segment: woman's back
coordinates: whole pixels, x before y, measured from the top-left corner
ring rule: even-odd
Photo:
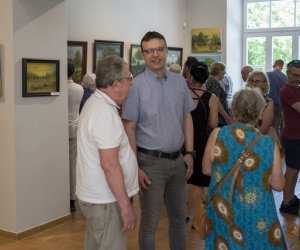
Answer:
[[[242,165],[235,184],[232,201],[232,205],[230,205],[229,198],[232,175],[229,179],[213,198],[208,208],[208,216],[213,226],[213,230],[206,240],[206,249],[219,249],[216,245],[224,244],[231,247],[227,249],[285,249],[285,244],[278,219],[271,187],[270,184],[274,154],[274,144],[270,137],[264,135],[253,147],[250,151],[250,154]],[[257,136],[258,131],[251,127],[241,123],[234,123],[233,125],[222,127],[219,131],[215,146],[215,158],[212,166],[211,179],[209,190],[209,198],[217,185],[233,166],[245,148]]]

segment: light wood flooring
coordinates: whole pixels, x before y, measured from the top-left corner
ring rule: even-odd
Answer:
[[[9,240],[0,237],[0,250],[79,250],[83,249],[83,245],[85,226],[85,220],[78,208],[75,213],[73,213],[70,220],[60,225],[40,233],[28,238],[17,241]],[[288,228],[293,224],[297,225],[299,231],[299,217],[284,215],[279,212],[278,215],[285,234],[289,250],[300,250],[300,234],[290,234],[292,230]],[[168,228],[168,221],[165,210],[163,208],[160,223],[157,234],[156,249],[159,250],[165,250],[169,249],[167,232]],[[200,240],[195,230],[191,230],[191,221],[187,223],[187,250],[196,250],[204,249],[204,241]],[[137,250],[138,248],[137,241],[138,243],[137,234],[138,228],[137,226],[133,232],[129,233],[127,250]],[[278,211],[282,198],[282,192],[274,192],[274,197]],[[133,202],[139,217],[139,209],[137,197]],[[296,192],[299,198],[300,196],[300,183],[298,182]],[[188,211],[191,211],[191,200],[188,203]],[[190,191],[190,187],[188,187],[188,192]]]

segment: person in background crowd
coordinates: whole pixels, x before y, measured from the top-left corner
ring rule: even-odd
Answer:
[[[95,92],[87,101],[81,113],[78,128],[78,146],[77,179],[76,192],[82,212],[86,219],[86,231],[84,245],[85,250],[99,249],[112,250],[123,250],[127,249],[127,232],[134,230],[136,223],[136,216],[131,203],[132,197],[139,191],[138,180],[138,167],[136,158],[124,129],[118,110],[123,101],[127,98],[132,82],[132,76],[129,70],[129,66],[123,59],[114,55],[105,57],[97,66],[96,75],[96,84],[97,88]]]
[[[283,191],[283,201],[280,208],[280,211],[286,213],[294,215],[299,215],[299,206],[300,202],[298,197],[294,195],[300,168],[300,95],[300,60],[293,60],[287,64],[287,82],[282,88],[280,94],[280,99],[283,112],[284,122],[282,133],[282,143],[285,151],[286,173],[285,171],[286,184]]]
[[[225,91],[227,95],[227,102],[229,110],[229,114],[231,117],[231,113],[230,110],[231,104],[233,93],[233,83],[230,76],[229,77],[228,73],[225,73],[224,78],[219,81],[219,83]]]
[[[68,62],[68,115],[69,137],[69,161],[70,183],[70,212],[76,212],[75,202],[76,198],[75,194],[76,180],[76,169],[77,147],[77,129],[79,118],[79,108],[80,104],[83,94],[83,90],[82,86],[76,83],[72,80],[72,76],[73,76],[75,72],[75,68],[72,62]]]
[[[172,72],[179,74],[181,73],[181,66],[178,64],[171,64],[169,67],[169,71]]]
[[[189,86],[190,84],[190,68],[194,63],[198,62],[197,58],[192,56],[188,56],[187,59],[184,64],[182,74],[183,76],[186,80],[187,85]]]
[[[274,117],[274,104],[273,100],[269,98],[267,94],[268,94],[270,89],[270,85],[267,77],[265,73],[261,71],[252,71],[249,75],[247,81],[246,87],[255,88],[256,88],[260,89],[261,93],[263,96],[266,102],[266,106],[262,114],[262,117],[258,119],[257,127],[260,131],[260,132],[264,134],[268,134],[268,132],[271,136],[271,129]]]
[[[216,62],[210,65],[210,75],[206,82],[206,89],[210,92],[214,94],[215,94],[218,99],[218,114],[219,112],[218,121],[218,126],[223,126],[231,123],[231,121],[229,109],[227,101],[227,94],[220,84],[219,81],[223,79],[226,72],[226,65],[221,62]]]
[[[249,75],[254,69],[250,66],[248,65],[244,66],[241,68],[241,76],[243,80],[244,83],[246,83]]]
[[[141,40],[141,49],[146,66],[146,70],[134,78],[132,87],[128,99],[124,102],[122,115],[124,126],[132,147],[136,151],[139,165],[139,173],[141,218],[139,232],[139,248],[145,250],[152,250],[156,248],[155,243],[156,233],[159,223],[162,204],[164,201],[169,220],[169,235],[170,249],[186,249],[186,182],[193,173],[193,121],[190,113],[195,107],[184,78],[179,74],[166,71],[167,44],[163,35],[155,31],[148,31]],[[185,145],[185,156],[182,155],[182,145]]]
[[[207,210],[207,219],[210,226],[208,228],[208,236],[205,242],[205,249],[266,249],[270,250],[277,249],[287,249],[283,233],[281,229],[276,210],[272,190],[281,191],[285,184],[285,180],[281,163],[279,150],[276,143],[268,136],[262,136],[251,149],[245,160],[241,165],[237,175],[233,174],[217,192],[208,205]],[[235,122],[231,125],[214,129],[209,137],[202,162],[203,166],[203,173],[207,175],[211,175],[211,180],[208,192],[208,199],[211,198],[217,186],[240,158],[241,155],[245,149],[260,133],[255,127],[257,121],[265,107],[265,101],[258,89],[244,89],[237,92],[233,97],[232,106],[233,116]],[[232,198],[230,195],[232,189]],[[233,176],[237,176],[236,180]]]
[[[210,178],[202,173],[202,160],[204,152],[205,147],[209,136],[210,130],[218,126],[218,101],[215,95],[211,93],[204,88],[205,83],[209,75],[208,68],[206,64],[202,62],[197,62],[192,65],[190,70],[191,76],[190,92],[195,104],[196,108],[191,113],[193,119],[194,135],[194,147],[196,155],[194,161],[194,169],[193,174],[187,183],[194,185],[192,190],[193,194],[192,198],[194,210],[193,213],[195,218],[200,203],[205,195],[207,187],[209,186]]]
[[[83,107],[83,106],[87,100],[94,92],[96,88],[96,84],[95,79],[96,81],[96,75],[93,73],[88,73],[84,75],[82,79],[82,84],[84,91],[83,97],[82,97],[79,110],[79,112],[80,114]]]
[[[274,103],[274,117],[273,124],[272,124],[278,136],[280,136],[280,127],[282,123],[282,112],[280,100],[280,91],[281,89],[284,85],[287,79],[287,77],[282,71],[284,65],[284,61],[280,59],[279,59],[274,62],[273,69],[273,71],[267,72],[267,74],[270,84],[270,91],[268,95],[273,101]]]

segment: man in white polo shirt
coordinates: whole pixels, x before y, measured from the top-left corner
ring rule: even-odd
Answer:
[[[123,101],[127,98],[131,84],[132,78],[128,65],[119,56],[108,56],[98,66],[96,73],[96,84],[97,88],[94,94],[88,99],[83,108],[80,117],[78,131],[77,181],[76,190],[76,194],[78,198],[80,207],[87,220],[84,249],[89,250],[95,249],[108,250],[126,250],[127,232],[133,230],[136,224],[136,216],[131,203],[129,199],[139,191],[138,180],[138,167],[136,158],[131,148],[119,115],[118,110]]]

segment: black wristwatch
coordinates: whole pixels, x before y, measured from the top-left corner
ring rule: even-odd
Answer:
[[[196,156],[196,151],[185,151],[185,155],[188,154],[192,155],[193,158],[197,157]]]

